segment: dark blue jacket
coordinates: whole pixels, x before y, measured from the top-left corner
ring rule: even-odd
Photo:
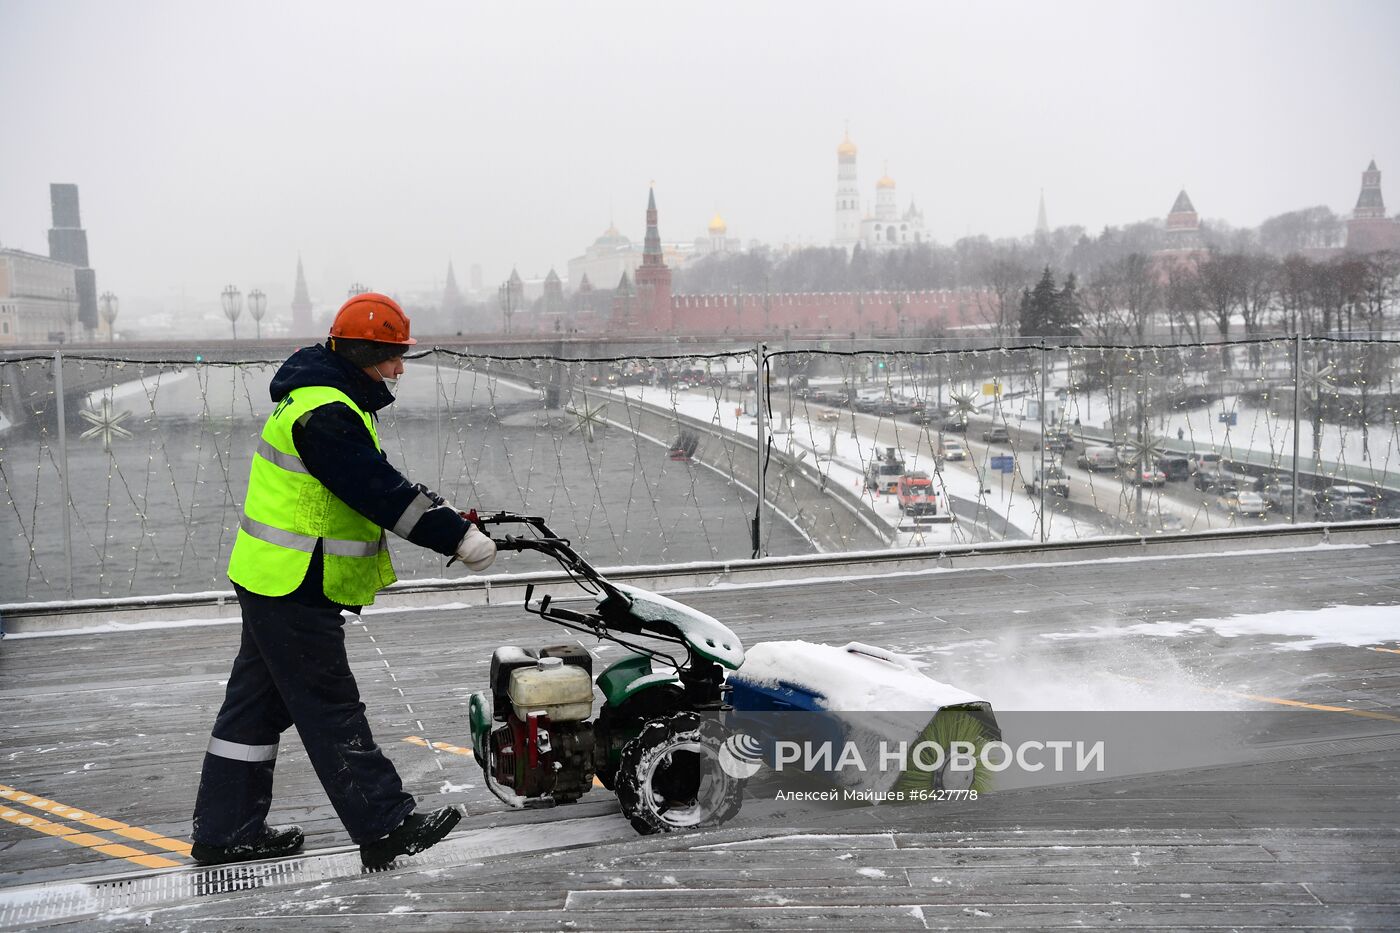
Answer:
[[[412,543],[451,556],[467,530],[469,524],[431,490],[410,483],[376,447],[361,418],[345,404],[333,403],[318,407],[295,424],[292,433],[297,452],[310,474],[355,511]],[[321,344],[297,350],[278,370],[269,387],[274,404],[298,387],[327,386],[343,392],[371,417],[394,400],[385,386]]]

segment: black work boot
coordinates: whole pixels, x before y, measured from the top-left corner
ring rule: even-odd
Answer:
[[[400,856],[417,854],[440,842],[460,820],[462,814],[456,807],[448,806],[424,814],[418,813],[410,814],[399,827],[381,839],[362,844],[360,848],[362,863],[367,868],[380,868],[388,865]]]
[[[198,865],[215,865],[287,856],[297,853],[302,849],[304,838],[301,828],[297,826],[275,828],[264,826],[264,834],[252,842],[223,846],[209,846],[197,842],[192,845],[191,855]]]

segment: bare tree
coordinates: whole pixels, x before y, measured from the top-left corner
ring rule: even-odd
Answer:
[[[1204,261],[1199,264],[1198,270],[1205,309],[1212,319],[1222,339],[1228,341],[1230,333],[1233,315],[1242,302],[1243,294],[1242,286],[1244,258],[1244,253],[1221,253],[1213,249]],[[1224,371],[1229,372],[1232,367],[1231,348],[1226,344],[1221,347],[1221,361]]]
[[[1200,343],[1203,339],[1203,302],[1200,278],[1194,264],[1178,262],[1168,266],[1164,298],[1174,338],[1179,325],[1183,337],[1189,342]]]
[[[1253,339],[1260,336],[1267,317],[1274,307],[1278,288],[1279,262],[1268,255],[1256,254],[1240,257],[1239,305],[1246,337]],[[1262,362],[1261,346],[1252,343],[1249,348],[1250,367],[1257,370]]]
[[[1020,294],[1029,284],[1034,274],[1021,261],[1014,250],[990,259],[982,266],[980,278],[990,294],[978,298],[978,309],[985,322],[992,327],[998,340],[1016,332]]]

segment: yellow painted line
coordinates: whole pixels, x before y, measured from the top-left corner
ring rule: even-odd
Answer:
[[[403,739],[404,742],[425,747],[430,747],[438,750],[460,755],[471,756],[473,753],[471,748],[465,748],[440,742],[435,742],[430,745],[425,738],[417,736],[408,736]],[[603,787],[601,783],[595,776],[592,786]]]
[[[464,756],[472,756],[474,751],[469,747],[462,747],[442,742],[434,742],[430,744],[426,739],[418,736],[408,736],[403,739],[404,742]]]
[[[1395,722],[1400,722],[1400,716],[1393,714],[1320,704],[1315,704],[1281,698],[1230,692],[1231,691],[1216,691],[1252,700],[1279,705],[1323,711],[1344,713],[1360,717]]]
[[[0,818],[10,823],[28,828],[101,853],[112,857],[121,858],[147,868],[163,868],[177,866],[178,862],[161,856],[148,854],[131,847],[114,843],[100,835],[79,832],[72,827],[57,823],[7,807],[0,807]]]
[[[191,850],[191,843],[166,837],[152,831],[107,818],[51,800],[27,793],[5,785],[0,785],[0,797],[69,821],[80,823],[89,827],[148,844],[153,847],[188,856]]]
[[[1400,723],[1400,715],[1364,710],[1360,710],[1347,707],[1317,704],[1283,698],[1249,694],[1233,691],[1198,686],[1193,688],[1199,691],[1277,705],[1321,711],[1343,713],[1359,717]],[[1120,678],[1145,684],[1156,684],[1157,682],[1148,679],[1132,677],[1127,675],[1114,675]]]

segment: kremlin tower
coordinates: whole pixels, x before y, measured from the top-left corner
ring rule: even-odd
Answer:
[[[309,295],[304,273],[301,257],[298,257],[294,294],[291,306],[292,314],[291,334],[296,337],[314,336],[316,332],[312,319],[312,305]]]
[[[657,220],[657,211],[653,189],[649,193],[642,264],[637,268],[634,279],[639,323],[644,329],[670,333],[671,317],[672,272],[665,264]]]
[[[1388,250],[1400,250],[1400,222],[1387,218],[1381,187],[1381,173],[1373,159],[1362,175],[1362,187],[1352,216],[1347,223],[1347,250],[1364,253]]]
[[[852,249],[860,239],[861,216],[856,162],[857,148],[851,140],[847,131],[837,148],[838,166],[835,205],[835,227],[833,245]]]

